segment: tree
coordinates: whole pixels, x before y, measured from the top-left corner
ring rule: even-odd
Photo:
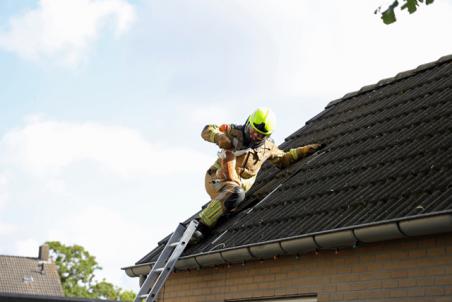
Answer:
[[[90,255],[91,254],[80,245],[67,246],[57,241],[48,242],[51,258],[57,266],[65,296],[72,297],[79,297],[127,301],[133,301],[135,298],[135,293],[132,291],[125,291],[118,287],[108,282],[104,279],[101,281],[95,281],[95,271],[101,270],[94,256]]]
[[[396,22],[396,18],[394,10],[398,7],[399,3],[399,1],[398,0],[394,0],[388,7],[387,9],[382,12],[381,11],[381,6],[376,9],[374,13],[376,14],[381,13],[381,18],[385,24],[390,24]],[[403,3],[400,9],[401,10],[407,9],[410,14],[416,12],[417,8],[419,5],[419,3],[424,3],[424,0],[402,0]],[[427,5],[431,4],[435,1],[433,0],[425,0],[425,5]]]

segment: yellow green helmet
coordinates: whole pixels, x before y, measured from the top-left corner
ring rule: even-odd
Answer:
[[[264,134],[262,135],[270,136],[272,133],[276,125],[276,118],[273,112],[268,108],[262,107],[264,108],[259,108],[254,111],[249,117],[248,120],[252,128],[259,133]]]

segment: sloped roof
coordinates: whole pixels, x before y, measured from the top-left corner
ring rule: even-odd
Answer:
[[[29,294],[36,295],[59,296],[63,296],[63,292],[56,266],[52,263],[41,261],[38,258],[0,255],[0,293],[6,293]]]
[[[42,295],[32,295],[18,294],[4,293],[0,293],[0,301],[5,302],[109,302],[113,300],[93,299],[73,297],[48,296]]]
[[[301,129],[290,135],[280,147],[285,150],[310,143],[323,143],[327,146],[318,153],[299,162],[288,169],[281,171],[267,163],[263,167],[254,186],[248,194],[244,203],[246,209],[219,225],[206,240],[197,245],[188,247],[183,255],[200,254],[314,233],[324,232],[392,220],[400,220],[431,215],[435,213],[452,212],[452,55],[365,87],[329,104],[325,110],[309,121]],[[166,240],[161,240],[160,245],[135,264],[154,262]]]

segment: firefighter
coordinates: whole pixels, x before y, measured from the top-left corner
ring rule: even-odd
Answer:
[[[240,203],[244,200],[246,192],[251,188],[261,167],[267,159],[273,164],[282,169],[313,153],[320,148],[321,144],[313,144],[291,149],[285,152],[278,148],[270,137],[275,127],[275,116],[269,108],[258,108],[248,118],[244,125],[225,124],[221,125],[206,125],[202,131],[201,135],[204,140],[217,144],[220,148],[219,157],[207,171],[205,178],[205,188],[211,199],[208,205],[198,215],[199,226],[194,236],[194,242],[199,242],[209,231],[223,214],[235,211]]]

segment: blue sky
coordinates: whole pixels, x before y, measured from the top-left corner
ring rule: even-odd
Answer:
[[[204,172],[216,156],[216,148],[200,139],[200,130],[206,123],[243,122],[249,113],[258,106],[271,106],[278,117],[278,127],[273,137],[278,143],[323,109],[328,102],[367,85],[451,53],[452,1],[438,1],[411,16],[399,12],[399,22],[390,26],[385,25],[372,12],[385,1],[340,1],[320,2],[293,0],[187,0],[183,1],[65,0],[14,1],[0,1],[0,103],[2,111],[0,122],[0,254],[36,256],[39,244],[49,240],[58,240],[68,244],[81,244],[94,254],[104,269],[100,275],[125,288],[137,289],[137,281],[127,277],[118,268],[132,264],[153,248],[159,240],[208,200],[203,187]]]

